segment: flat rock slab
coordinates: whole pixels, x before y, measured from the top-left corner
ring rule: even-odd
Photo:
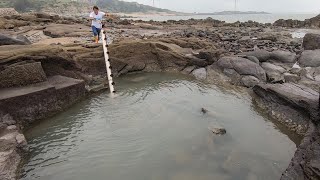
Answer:
[[[0,89],[0,101],[3,100],[15,97],[26,96],[26,95],[50,90],[57,90],[75,85],[80,84],[85,82],[82,80],[75,79],[62,76],[58,75],[59,76],[48,77],[48,81],[44,82],[21,87],[9,88]]]
[[[285,83],[283,84],[261,84],[257,85],[253,88],[254,92],[260,96],[261,97],[273,102],[280,103],[284,104],[285,105],[293,107],[293,108],[308,112],[312,117],[317,118],[318,114],[319,100],[319,93],[305,86],[292,83]]]
[[[6,112],[11,114],[18,122],[18,124],[23,126],[28,125],[34,121],[40,119],[47,117],[49,115],[68,107],[82,98],[85,94],[85,86],[84,81],[66,77],[62,76],[54,76],[48,78],[48,81],[27,86],[21,87],[0,89],[0,109]]]
[[[34,84],[32,85],[22,87],[18,87],[10,88],[0,89],[0,101],[3,100],[11,98],[24,96],[30,94],[45,91],[49,90],[53,90],[56,88],[46,81],[46,82]]]
[[[74,24],[49,24],[44,31],[44,34],[51,37],[55,38],[62,37],[78,37],[90,35],[91,29],[90,27],[84,25]]]
[[[55,87],[56,89],[60,89],[71,86],[76,85],[82,83],[84,83],[84,81],[82,80],[71,78],[63,76],[57,75],[58,76],[49,77],[48,79],[48,83],[49,83]]]

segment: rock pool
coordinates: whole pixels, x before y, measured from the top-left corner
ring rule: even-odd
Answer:
[[[132,74],[115,80],[118,92],[117,97],[111,99],[107,92],[96,95],[51,118],[44,120],[33,126],[25,132],[29,144],[30,152],[23,167],[21,179],[66,180],[98,180],[102,179],[115,180],[195,180],[208,180],[217,179],[222,180],[257,179],[270,180],[279,179],[282,173],[288,165],[296,149],[299,138],[288,133],[257,109],[249,96],[236,90],[228,90],[213,84],[197,81],[191,77],[177,74],[161,73]],[[227,133],[221,136],[213,134],[208,128],[211,123],[218,124],[225,128]],[[208,112],[203,114],[200,108],[205,108]]]

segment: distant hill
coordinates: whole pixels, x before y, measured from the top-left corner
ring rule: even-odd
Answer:
[[[161,12],[172,13],[174,12],[166,9],[164,9],[158,8],[146,5],[144,5],[134,2],[128,2],[116,0],[97,0],[96,4],[101,7],[104,8],[105,8],[112,12],[118,12],[129,13],[140,12],[144,13],[149,12]]]
[[[101,9],[106,10],[111,12],[128,13],[140,12],[141,13],[153,12],[157,13],[176,13],[166,9],[157,8],[150,6],[139,4],[135,2],[128,2],[116,0],[0,0],[0,8],[15,8],[18,12],[33,11],[39,11],[50,12],[60,14],[58,13],[62,13],[73,14],[71,13],[79,14],[87,12],[91,9],[92,5],[98,5]]]

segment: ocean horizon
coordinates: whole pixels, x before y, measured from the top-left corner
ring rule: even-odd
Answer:
[[[198,14],[192,15],[149,15],[133,17],[126,18],[124,19],[142,20],[147,21],[151,20],[156,21],[178,20],[199,19],[205,19],[210,17],[211,18],[229,23],[238,22],[236,21],[245,22],[251,20],[251,21],[255,21],[261,23],[274,23],[276,20],[281,19],[287,19],[302,20],[300,21],[314,17],[318,15],[317,13],[305,13],[307,14],[299,13],[271,13],[269,14],[239,14],[217,15],[196,15]]]

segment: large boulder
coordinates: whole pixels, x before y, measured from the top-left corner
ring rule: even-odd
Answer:
[[[306,50],[311,50],[320,49],[320,34],[316,34],[308,33],[304,36],[303,43],[303,48]]]
[[[271,59],[274,60],[279,61],[277,62],[288,63],[294,63],[296,60],[296,55],[293,53],[286,51],[276,50],[278,51],[273,51],[271,54]]]
[[[299,63],[301,66],[308,67],[319,67],[320,65],[320,50],[305,50],[307,51],[303,51],[299,59]]]
[[[227,57],[223,57],[217,62],[218,66],[224,69],[233,69],[238,73],[241,75],[250,75],[255,77],[263,81],[266,81],[266,74],[264,70],[257,64],[247,59],[239,57],[233,56],[225,56]]]
[[[24,45],[29,44],[25,42],[17,39],[15,39],[11,37],[1,34],[0,35],[0,46],[7,45]]]
[[[279,66],[266,62],[265,62],[261,64],[261,66],[266,72],[266,73],[268,80],[269,81],[273,83],[282,82],[284,82],[284,78],[283,73],[287,72],[285,71],[287,70],[280,66]]]
[[[271,57],[271,53],[265,50],[257,50],[255,51],[245,52],[240,55],[251,56],[253,56],[257,58],[260,62],[264,62],[269,60]]]

